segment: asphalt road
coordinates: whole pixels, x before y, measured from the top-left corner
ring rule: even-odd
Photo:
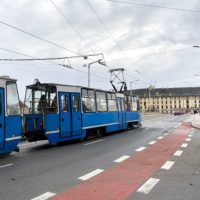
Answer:
[[[136,153],[135,150],[141,147],[147,147],[149,142],[155,140],[160,136],[175,129],[182,121],[188,117],[187,115],[181,116],[165,115],[161,115],[154,118],[144,118],[142,124],[143,124],[142,128],[132,130],[127,132],[117,133],[98,139],[91,140],[80,143],[68,143],[57,145],[49,145],[46,141],[35,143],[24,144],[20,145],[20,153],[13,153],[8,157],[0,160],[0,200],[31,200],[44,193],[48,192],[59,194],[76,185],[81,182],[78,178],[96,169],[104,169],[105,171],[114,165],[117,165],[113,161],[124,155],[132,156]]]

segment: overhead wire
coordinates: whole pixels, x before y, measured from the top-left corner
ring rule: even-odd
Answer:
[[[35,57],[27,59],[21,58],[10,59],[9,57],[9,59],[7,58],[1,59],[0,57],[0,61],[40,61],[55,60],[63,60],[67,59],[80,58],[90,57],[97,56],[101,55],[102,57],[102,53],[98,53],[100,54],[92,54],[81,56],[77,55],[79,56],[70,56],[60,57],[56,57],[40,58],[35,58]],[[26,56],[25,54],[21,54],[21,55]],[[4,50],[6,49],[1,48],[0,49]],[[13,52],[15,51],[11,51],[9,52]]]
[[[196,10],[181,8],[171,7],[160,5],[150,4],[141,2],[133,1],[129,2],[127,1],[111,0],[105,0],[107,1],[115,3],[128,4],[132,5],[141,6],[156,8],[163,9],[171,10],[180,11],[187,12],[200,13],[200,10]]]
[[[9,49],[3,48],[0,47],[0,51],[1,50],[13,53],[19,55],[27,57],[31,58],[30,59],[0,59],[0,61],[15,61],[13,60],[18,61],[16,60],[20,61],[21,60],[21,61],[24,60],[29,61],[33,60],[31,61],[36,60],[41,60],[42,62],[42,59],[34,57],[35,56],[32,56],[22,53],[14,51]],[[44,60],[45,61],[52,64],[57,65],[64,67],[71,68],[69,67],[68,67],[65,65],[53,62],[54,61]]]
[[[169,44],[174,44],[184,42],[195,40],[196,40],[200,39],[200,37],[195,37],[197,38],[190,38],[182,40],[174,40],[176,41],[167,40],[164,42],[172,42]],[[145,48],[151,48],[157,46],[156,43],[155,45],[151,45],[141,46],[129,49],[125,49],[125,51],[129,51]]]
[[[51,4],[55,7],[58,12],[64,19],[67,23],[67,25],[68,23],[71,27],[81,40],[82,41],[83,41],[86,46],[86,41],[85,40],[78,30],[71,22],[66,16],[63,12],[57,5],[53,0],[49,0],[50,3],[51,1]],[[91,52],[94,52],[94,50],[93,50],[88,47],[88,50],[89,48]]]
[[[109,35],[111,37],[115,44],[127,60],[128,59],[129,59],[125,52],[124,51],[118,43],[118,42],[113,35],[109,29],[98,14],[92,5],[89,1],[90,0],[86,0],[87,3],[90,8],[100,23],[104,28]]]
[[[67,51],[77,55],[82,55],[79,53],[64,47],[60,45],[50,41],[37,35],[24,30],[15,26],[9,24],[5,22],[0,20],[0,24],[2,24],[6,26],[21,32],[25,34],[35,38],[42,41],[57,47],[60,48],[61,48]]]
[[[2,48],[0,46],[0,50],[2,50],[13,53],[19,55],[32,58],[32,59],[37,60],[38,60],[38,58],[22,53],[8,49]],[[41,60],[55,65],[56,65],[64,67],[66,67],[66,65],[61,64],[57,63],[47,60]],[[105,80],[109,80],[104,77],[100,76],[99,76],[95,74],[91,73],[91,77],[92,76]],[[87,74],[87,72],[80,70],[76,68],[72,68],[68,67],[68,68],[82,73]],[[2,60],[2,61],[6,61],[4,60]],[[1,62],[1,59],[0,60]]]
[[[113,35],[109,29],[98,14],[92,5],[89,1],[90,0],[86,0],[86,1],[90,8],[93,12],[95,16],[96,16],[98,20],[102,25],[106,31],[110,36],[114,42],[115,44],[124,56],[129,62],[132,66],[133,64],[131,60],[127,55],[125,52],[118,43],[118,42]]]

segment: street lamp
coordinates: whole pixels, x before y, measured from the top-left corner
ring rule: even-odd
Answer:
[[[90,88],[90,67],[92,64],[99,63],[101,65],[102,65],[106,66],[105,62],[101,59],[99,59],[97,60],[92,62],[87,65],[88,69],[88,88]]]
[[[132,84],[139,81],[139,79],[135,80],[130,82],[130,95],[132,98]]]

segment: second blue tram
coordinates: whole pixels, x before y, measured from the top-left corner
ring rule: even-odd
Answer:
[[[83,139],[90,136],[96,135],[100,136],[104,133],[107,133],[125,129],[134,125],[140,125],[140,114],[137,108],[137,104],[135,98],[123,94],[76,86],[70,86],[66,85],[41,83],[39,81],[34,84],[27,86],[26,92],[24,112],[24,136],[30,141],[34,141],[46,139],[51,143],[77,139]]]
[[[17,145],[18,145],[21,140],[22,134],[22,120],[20,108],[20,103],[19,98],[16,81],[15,79],[12,79],[7,76],[0,76],[0,155],[8,154],[13,151],[18,149]]]

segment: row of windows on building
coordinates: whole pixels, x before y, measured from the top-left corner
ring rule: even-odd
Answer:
[[[165,110],[182,109],[199,108],[200,106],[200,101],[199,97],[177,97],[173,99],[171,98],[167,98],[163,99],[159,98],[160,99],[154,98],[149,99],[147,98],[142,98],[140,101],[140,106],[142,109],[143,110],[149,110],[147,109],[156,110]]]

